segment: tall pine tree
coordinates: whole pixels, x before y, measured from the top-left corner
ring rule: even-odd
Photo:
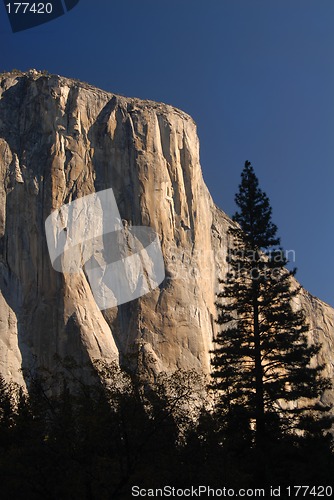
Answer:
[[[230,230],[230,247],[228,251],[228,272],[225,280],[219,280],[223,286],[217,300],[218,320],[221,329],[217,336],[213,359],[212,386],[218,393],[218,411],[230,422],[242,415],[248,426],[255,431],[255,445],[260,449],[265,442],[270,431],[272,437],[274,428],[280,432],[288,433],[293,429],[329,428],[331,420],[325,416],[327,409],[319,403],[319,396],[332,385],[322,374],[323,367],[313,362],[321,347],[318,343],[310,345],[306,335],[308,331],[304,313],[298,306],[298,295],[300,290],[293,278],[296,270],[289,271],[286,267],[288,262],[277,235],[277,228],[271,220],[272,212],[268,197],[259,187],[258,180],[250,163],[246,160],[241,179],[241,183],[235,201],[239,209],[233,218],[236,224]]]

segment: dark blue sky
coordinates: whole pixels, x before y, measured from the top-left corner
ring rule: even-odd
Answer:
[[[197,122],[201,148],[201,160],[204,177],[216,203],[230,215],[235,211],[234,198],[244,161],[250,159],[273,208],[273,220],[278,226],[284,248],[296,250],[297,279],[312,293],[334,306],[333,225],[334,201],[334,4],[333,0],[137,0],[80,0],[79,4],[67,14],[47,24],[16,34],[11,33],[4,6],[0,4],[0,70],[37,68],[80,79],[112,92],[170,103],[188,112]]]

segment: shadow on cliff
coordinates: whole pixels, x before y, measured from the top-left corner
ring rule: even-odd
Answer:
[[[13,159],[4,172],[4,196],[6,200],[3,207],[3,232],[0,238],[0,285],[2,294],[6,303],[6,321],[11,310],[16,320],[16,325],[8,324],[5,341],[7,351],[6,356],[15,356],[27,372],[42,367],[52,371],[56,367],[54,356],[65,357],[73,352],[77,362],[84,364],[90,363],[88,355],[82,344],[80,331],[74,312],[69,319],[65,319],[64,296],[64,280],[63,275],[53,270],[48,253],[44,226],[45,220],[52,210],[52,191],[50,139],[42,128],[43,100],[34,103],[35,115],[26,120],[27,109],[25,99],[28,92],[29,80],[28,76],[21,76],[15,84],[3,93],[0,102],[0,136],[7,144]],[[35,84],[43,86],[44,77],[40,77],[40,83]]]
[[[129,103],[123,104],[117,96],[113,96],[103,108],[90,128],[88,134],[88,138],[95,147],[92,157],[92,164],[95,174],[94,186],[96,192],[107,189],[112,187],[123,224],[136,225],[142,225],[139,195],[140,191],[139,180],[136,171],[136,164],[137,152],[134,145],[130,116]],[[107,322],[119,353],[119,359],[121,366],[136,372],[138,363],[138,348],[137,344],[139,307],[140,299],[136,299],[128,303],[123,304],[115,308],[102,311],[103,315]],[[111,120],[113,121],[113,131],[111,134],[109,125]]]
[[[3,92],[0,101],[0,114],[1,118],[0,125],[0,137],[6,140],[12,151],[16,151],[20,152],[20,120],[22,116],[20,112],[22,104],[26,95],[28,86],[28,77],[24,75],[25,76],[17,77],[17,82],[12,86]]]
[[[17,334],[17,357],[21,357],[21,365],[23,378],[28,388],[31,377],[41,369],[54,375],[57,370],[62,368],[59,362],[71,356],[80,369],[77,377],[87,381],[93,371],[93,366],[87,352],[83,347],[80,331],[80,326],[75,313],[65,320],[64,294],[64,279],[62,274],[54,271],[48,259],[47,249],[39,253],[40,269],[28,263],[19,244],[13,261],[13,251],[9,258],[8,249],[11,245],[10,240],[17,236],[7,229],[7,223],[4,236],[0,238],[0,289],[4,299],[15,316],[17,324],[15,330],[8,328],[7,335]],[[7,198],[7,205],[10,206],[11,196],[10,193]],[[16,269],[18,261],[24,262]],[[14,349],[14,341],[8,349]],[[40,241],[41,246],[45,246],[45,241]],[[24,273],[28,266],[30,271]],[[44,239],[43,235],[40,240]]]
[[[24,374],[33,372],[40,368],[53,369],[53,356],[58,350],[58,343],[60,320],[64,315],[64,305],[61,293],[51,293],[51,297],[47,297],[48,292],[53,288],[55,292],[61,290],[61,280],[51,268],[47,261],[47,250],[43,241],[44,233],[38,233],[34,231],[35,220],[29,220],[30,216],[23,201],[28,197],[24,184],[18,184],[7,194],[6,203],[6,217],[4,234],[0,239],[0,285],[2,294],[8,306],[16,317],[16,328],[8,329],[8,335],[17,334],[17,355],[21,355],[21,366],[25,383],[29,382]],[[35,255],[32,246],[34,242],[38,250]],[[45,274],[54,274],[53,279],[47,278]]]

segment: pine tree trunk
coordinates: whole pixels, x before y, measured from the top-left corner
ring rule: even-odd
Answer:
[[[253,284],[253,327],[254,331],[255,365],[255,408],[256,430],[255,434],[256,446],[258,448],[262,448],[265,438],[265,421],[264,400],[263,377],[263,373],[261,357],[261,347],[260,338],[259,319],[258,296],[258,284],[254,279]]]

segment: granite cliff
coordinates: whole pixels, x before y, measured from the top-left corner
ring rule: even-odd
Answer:
[[[62,357],[70,355],[82,364],[93,359],[118,360],[133,369],[144,370],[150,377],[161,370],[194,369],[208,373],[210,368],[210,355],[215,333],[215,295],[218,277],[223,277],[226,269],[227,231],[232,222],[214,203],[203,181],[199,160],[199,144],[194,121],[185,113],[168,105],[118,96],[95,88],[89,85],[55,75],[45,75],[33,70],[26,73],[8,73],[0,76],[0,371],[5,377],[24,383],[21,367],[40,365],[53,369],[55,353]],[[102,311],[97,306],[84,270],[76,274],[61,274],[52,268],[45,238],[45,221],[51,212],[76,199],[112,187],[124,226],[150,226],[159,235],[165,266],[165,279],[159,286],[139,299]],[[324,343],[320,357],[325,361],[327,374],[334,380],[334,309],[302,290],[299,301],[307,312],[311,336]],[[334,394],[328,394],[327,398],[334,401]]]

